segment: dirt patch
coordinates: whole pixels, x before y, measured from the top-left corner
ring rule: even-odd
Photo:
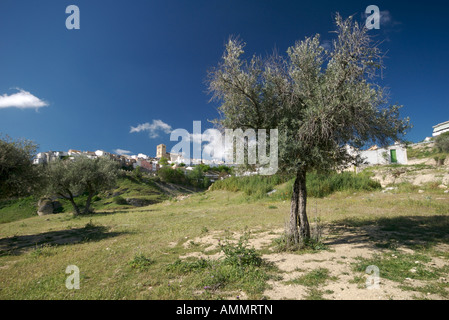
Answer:
[[[274,264],[280,270],[279,279],[269,281],[270,288],[263,293],[267,298],[276,300],[287,299],[301,300],[310,298],[311,289],[319,289],[324,299],[337,300],[405,300],[414,299],[419,293],[401,289],[399,283],[382,278],[381,272],[379,286],[367,286],[366,281],[371,275],[353,271],[353,266],[362,258],[370,258],[377,254],[381,254],[391,251],[374,245],[378,242],[373,241],[373,233],[379,238],[390,238],[386,233],[381,233],[373,228],[343,228],[336,231],[328,229],[324,234],[330,234],[324,242],[327,249],[313,253],[300,254],[290,253],[269,253],[262,255],[265,260]],[[219,241],[223,240],[223,233],[214,232],[184,243],[184,248],[191,248],[197,244],[202,248],[198,251],[192,252],[180,258],[194,257],[198,258],[217,259],[223,256],[219,253],[211,255],[208,252],[219,248]],[[280,230],[262,232],[259,230],[252,233],[248,242],[249,246],[257,249],[272,250],[272,245],[274,238],[279,238],[284,230]],[[325,284],[317,288],[313,288],[289,282],[318,269],[328,269],[328,279]],[[429,265],[433,267],[440,267],[449,265],[447,259],[435,257]],[[413,286],[423,286],[427,283],[416,280],[406,279],[404,285]],[[407,247],[398,245],[395,250],[408,254],[414,254],[413,250]],[[237,241],[242,234],[232,233],[232,241]],[[439,299],[440,297],[428,294],[425,298],[434,299]],[[447,247],[441,247],[445,251]]]

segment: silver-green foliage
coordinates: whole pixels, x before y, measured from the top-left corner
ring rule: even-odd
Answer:
[[[381,51],[371,38],[366,28],[354,21],[352,16],[345,20],[338,14],[335,20],[336,26],[335,37],[330,50],[326,50],[320,41],[320,36],[316,35],[297,42],[287,50],[287,55],[274,54],[265,58],[254,55],[249,61],[243,58],[245,43],[232,37],[227,44],[221,61],[218,66],[210,71],[208,81],[209,89],[213,98],[220,103],[221,118],[215,122],[223,128],[234,129],[279,129],[279,165],[281,170],[295,174],[296,178],[292,200],[290,231],[294,238],[306,237],[310,235],[305,209],[307,193],[305,185],[306,173],[312,170],[329,170],[360,160],[348,147],[361,147],[369,143],[383,145],[400,139],[409,127],[409,120],[400,118],[399,110],[402,106],[389,104],[386,90],[374,81],[383,67]]]
[[[74,200],[76,196],[85,193],[88,195],[84,209],[84,213],[89,213],[92,197],[98,192],[110,189],[115,185],[118,173],[118,164],[111,160],[105,158],[91,159],[84,157],[78,157],[73,160],[68,159],[50,163],[46,170],[46,187],[45,192],[48,194],[55,194],[69,200],[72,204],[76,214],[80,214],[80,209]]]

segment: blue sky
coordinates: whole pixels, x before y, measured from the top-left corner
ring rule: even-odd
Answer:
[[[383,40],[382,49],[387,52],[383,84],[391,89],[390,102],[404,105],[402,115],[410,117],[414,126],[406,140],[419,141],[432,134],[432,126],[449,119],[449,32],[446,19],[449,8],[447,1],[299,1],[231,0],[153,1],[145,0],[114,1],[44,0],[37,1],[1,0],[0,5],[0,132],[15,138],[28,138],[39,144],[41,151],[75,149],[112,151],[119,149],[155,156],[157,144],[164,143],[170,147],[176,143],[169,140],[169,129],[183,128],[192,132],[192,121],[202,121],[203,130],[212,126],[207,121],[217,117],[216,104],[210,103],[205,82],[207,70],[217,64],[223,52],[223,46],[230,35],[239,35],[247,44],[247,54],[270,54],[275,47],[282,53],[297,40],[319,33],[323,40],[332,40],[333,16],[337,11],[345,17],[354,14],[360,22],[367,5],[378,5],[383,15],[380,30],[371,30],[378,40]],[[80,30],[68,30],[65,25],[66,7],[73,4],[80,8]]]

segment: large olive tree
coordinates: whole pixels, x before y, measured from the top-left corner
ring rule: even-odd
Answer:
[[[209,72],[208,85],[214,99],[220,103],[219,111],[222,117],[216,121],[221,127],[231,129],[279,129],[279,165],[281,170],[292,174],[296,177],[291,200],[290,221],[287,233],[290,239],[299,244],[311,238],[309,223],[306,212],[307,193],[306,184],[306,174],[312,170],[331,170],[357,160],[357,155],[351,152],[349,146],[359,148],[369,143],[384,145],[400,139],[409,126],[408,119],[402,120],[399,114],[400,106],[388,104],[386,90],[375,83],[376,76],[383,67],[380,50],[371,39],[367,29],[356,22],[350,17],[345,20],[337,14],[335,19],[336,29],[331,49],[327,50],[321,45],[319,34],[298,42],[288,49],[286,58],[276,53],[264,59],[254,55],[250,60],[242,59],[245,44],[238,40],[231,38],[227,44],[220,64]]]
[[[75,197],[87,192],[87,199],[85,204],[83,213],[85,214],[90,212],[91,201],[94,195],[101,191],[107,190],[115,186],[119,166],[117,162],[105,158],[91,159],[81,156],[72,160],[68,159],[51,162],[46,169],[46,187],[45,192],[48,194],[55,194],[70,201],[74,209],[74,214],[78,215],[82,212],[75,201]]]

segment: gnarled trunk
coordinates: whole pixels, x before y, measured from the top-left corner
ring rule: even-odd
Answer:
[[[69,200],[71,203],[75,211],[74,215],[76,216],[80,215],[80,211],[79,208],[75,202],[73,196],[71,195],[69,199]]]
[[[76,203],[75,202],[74,197],[71,191],[70,190],[66,190],[66,192],[68,195],[67,197],[67,195],[63,193],[58,193],[58,195],[59,195],[68,200],[69,200],[73,207],[75,211],[74,214],[74,216],[76,216],[80,215],[80,210]]]
[[[89,192],[89,193],[83,213],[85,214],[89,214],[90,212],[91,201],[94,195],[94,193],[93,192]]]
[[[310,239],[310,228],[307,216],[306,210],[307,200],[306,177],[306,169],[298,169],[296,177],[293,187],[291,202],[290,218],[288,232],[288,238],[296,244],[306,241]]]

